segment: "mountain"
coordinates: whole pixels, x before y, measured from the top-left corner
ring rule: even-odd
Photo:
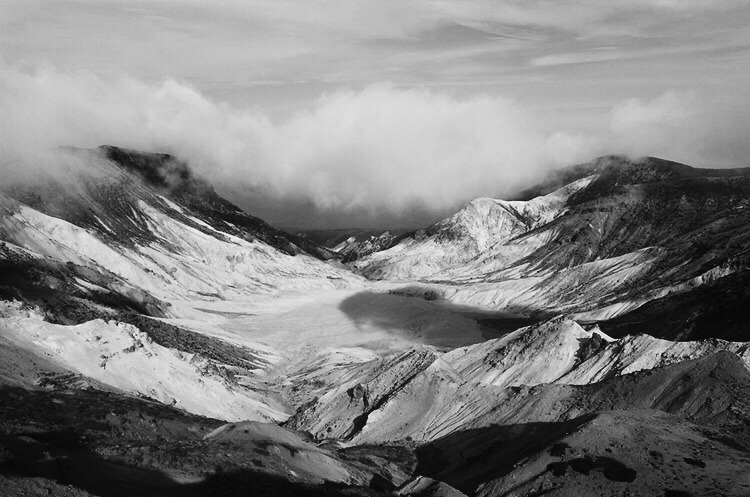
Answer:
[[[304,406],[287,425],[310,432],[318,439],[334,436],[358,444],[391,443],[406,439],[416,442],[421,474],[446,483],[469,495],[515,495],[517,485],[527,493],[538,487],[537,473],[546,478],[548,488],[573,488],[592,496],[610,481],[607,475],[625,468],[638,474],[637,484],[616,487],[649,496],[648,488],[666,488],[687,492],[702,488],[744,495],[735,483],[746,478],[742,461],[750,447],[748,394],[750,390],[749,345],[726,342],[669,342],[642,335],[616,341],[595,332],[587,332],[570,320],[558,319],[518,331],[500,339],[439,354],[416,350],[379,361],[351,376],[338,388],[322,379],[314,401]],[[576,447],[562,458],[574,466],[566,481],[546,464],[561,460],[561,454],[551,458],[544,451],[559,452],[559,446]],[[713,466],[700,474],[701,482],[691,482],[697,470],[682,459],[727,461],[723,466]],[[545,463],[538,469],[529,460],[530,454],[543,454]],[[648,457],[648,451],[663,453],[656,467]],[[566,438],[573,430],[585,430],[575,442]],[[581,465],[591,465],[582,476],[575,468],[582,457]],[[606,427],[588,427],[597,419],[606,420]],[[683,439],[670,435],[675,433],[687,433]],[[697,443],[707,446],[697,452]],[[670,459],[680,456],[676,466]],[[528,479],[528,487],[519,485]]]
[[[351,237],[334,247],[335,250],[343,255],[342,262],[346,263],[353,261],[369,254],[387,249],[395,245],[407,235],[401,234],[402,235],[392,234],[389,230],[377,235],[371,235],[365,239],[359,240],[355,237]]]
[[[409,283],[411,289],[416,282],[447,301],[517,317],[548,317],[560,312],[573,313],[584,322],[600,322],[620,316],[653,300],[682,293],[747,269],[750,244],[750,169],[713,170],[696,168],[655,158],[632,160],[623,157],[609,156],[572,169],[571,176],[584,176],[545,195],[526,200],[508,201],[484,198],[472,201],[453,216],[417,232],[384,251],[374,253],[354,263],[356,270],[370,279]],[[748,339],[748,335],[732,335],[736,339]],[[690,336],[708,336],[692,331]],[[741,304],[732,308],[741,313]]]
[[[342,262],[347,263],[363,257],[372,253],[384,250],[391,247],[407,236],[409,236],[410,230],[399,229],[386,231],[370,229],[343,229],[321,230],[298,230],[297,234],[331,249],[342,256]]]
[[[236,287],[237,282],[217,280],[224,270],[238,275],[244,263],[247,275],[258,271],[255,266],[244,261],[247,256],[264,265],[276,265],[282,273],[285,267],[295,267],[309,275],[321,273],[343,274],[310,259],[331,259],[335,254],[321,246],[271,227],[261,220],[249,215],[220,197],[206,181],[193,175],[186,165],[165,154],[140,153],[113,147],[101,147],[95,151],[70,151],[86,165],[70,177],[49,176],[29,185],[12,185],[2,196],[3,223],[0,227],[5,252],[15,254],[14,260],[28,260],[36,255],[47,257],[43,265],[53,266],[53,260],[66,263],[69,269],[96,266],[96,270],[106,274],[113,267],[120,272],[117,276],[156,295],[177,280],[187,293],[216,293]],[[267,286],[258,275],[244,284],[259,288]],[[301,255],[290,260],[283,255]],[[77,274],[77,278],[86,279],[85,274]],[[196,272],[206,272],[206,277],[199,276]],[[198,271],[196,264],[205,266]]]
[[[151,186],[155,187],[166,196],[181,205],[186,206],[214,228],[239,236],[251,235],[278,249],[291,255],[306,253],[325,260],[335,257],[334,253],[318,244],[296,235],[273,228],[261,219],[251,216],[218,195],[206,180],[195,176],[186,164],[178,161],[167,154],[150,154],[109,146],[103,146],[98,149],[105,157],[125,170],[135,173]]]
[[[574,388],[549,389],[551,385],[594,385],[604,389],[607,380],[642,371],[652,371],[726,351],[727,361],[734,359],[733,367],[742,378],[748,375],[746,368],[750,363],[750,347],[745,343],[716,341],[704,342],[672,342],[641,335],[615,340],[595,331],[587,331],[571,320],[561,317],[536,325],[520,329],[502,338],[452,350],[442,354],[429,350],[416,349],[382,358],[350,371],[337,386],[319,368],[306,374],[315,374],[319,385],[314,393],[317,398],[287,422],[295,428],[308,431],[318,438],[333,436],[361,443],[391,442],[409,437],[417,441],[428,442],[457,431],[499,423],[557,420],[564,413],[571,415],[572,405],[565,406],[563,399],[573,396]],[[643,396],[647,408],[664,408],[680,391],[665,379],[654,382],[663,391]],[[531,395],[540,391],[536,386],[547,392],[544,396]],[[633,400],[625,402],[624,408],[633,407]],[[653,404],[655,398],[665,404]]]
[[[344,243],[349,242],[361,242],[370,239],[372,236],[376,238],[385,233],[392,233],[392,236],[397,236],[411,231],[407,229],[393,229],[385,230],[381,229],[357,228],[312,229],[298,229],[292,230],[298,235],[326,247],[334,249]]]
[[[747,326],[748,170],[700,170],[653,157],[636,161],[612,155],[559,172],[512,200],[478,198],[445,220],[411,233],[340,233],[336,250],[317,244],[333,234],[288,234],[245,212],[218,195],[208,181],[171,156],[106,146],[93,150],[68,149],[60,153],[60,166],[28,181],[0,184],[0,488],[5,495],[243,495],[447,495],[746,495],[750,439],[750,339]]]
[[[182,406],[192,412],[234,420],[244,419],[283,420],[284,410],[266,386],[251,379],[242,386],[238,378],[253,370],[266,367],[273,356],[262,344],[231,343],[148,317],[191,320],[201,308],[220,307],[210,312],[226,312],[250,297],[267,299],[285,291],[300,291],[311,287],[336,288],[357,280],[348,273],[318,259],[331,253],[326,249],[284,233],[247,214],[218,196],[206,181],[193,176],[186,165],[166,155],[135,152],[104,146],[94,151],[71,151],[77,168],[72,176],[39,178],[34,184],[13,185],[1,194],[0,297],[24,304],[3,304],[3,335],[17,347],[39,349],[51,354],[55,365],[117,388]]]
[[[560,214],[568,197],[594,178],[580,180],[550,194],[528,201],[506,201],[487,198],[475,199],[451,217],[416,232],[385,253],[378,253],[357,266],[367,276],[388,279],[413,279],[427,277],[435,273],[463,265],[497,245],[506,243],[516,237],[552,220]],[[385,261],[380,266],[379,260]]]

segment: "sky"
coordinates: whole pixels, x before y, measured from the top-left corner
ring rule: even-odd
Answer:
[[[543,177],[549,170],[607,154],[654,155],[700,167],[741,167],[750,163],[750,2],[681,0],[367,1],[136,1],[0,0],[0,164],[14,168],[55,167],[46,152],[62,145],[94,147],[104,143],[177,155],[214,183],[219,191],[252,213],[282,227],[418,227],[450,214],[464,203],[479,196],[508,197]]]

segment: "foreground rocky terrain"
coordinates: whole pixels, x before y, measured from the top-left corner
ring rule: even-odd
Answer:
[[[0,202],[0,487],[4,495],[408,495],[420,496],[585,495],[750,495],[750,323],[747,313],[750,175],[747,170],[702,170],[662,160],[607,157],[565,171],[516,200],[476,199],[447,219],[413,233],[347,239],[335,250],[275,229],[224,200],[186,165],[167,155],[103,147],[93,151],[67,150],[60,156],[72,173],[1,185]]]

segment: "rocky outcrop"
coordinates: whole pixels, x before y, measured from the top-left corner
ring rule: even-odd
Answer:
[[[412,349],[400,354],[396,354],[377,360],[365,374],[346,383],[337,386],[298,410],[296,414],[287,422],[287,426],[311,432],[316,438],[329,438],[350,439],[356,437],[367,423],[371,413],[378,410],[437,359],[436,354],[428,350]]]
[[[388,358],[361,378],[353,377],[348,384],[317,398],[293,417],[292,426],[323,436],[350,439],[359,443],[375,443],[409,438],[421,442],[428,442],[468,428],[525,421],[558,421],[573,413],[583,413],[604,408],[591,400],[603,380],[631,378],[629,374],[641,371],[657,371],[665,367],[677,367],[722,351],[725,355],[719,364],[740,364],[737,374],[750,362],[749,344],[715,340],[700,342],[672,342],[641,335],[614,340],[595,330],[586,330],[570,319],[559,317],[541,324],[521,329],[502,338],[430,356],[416,350]],[[664,388],[640,400],[635,386],[623,404],[608,403],[607,408],[628,408],[634,406],[668,410],[675,408],[668,400],[680,390],[664,377],[642,389]],[[376,377],[382,378],[391,388],[383,388],[383,381],[376,381]],[[574,407],[579,403],[596,407]]]

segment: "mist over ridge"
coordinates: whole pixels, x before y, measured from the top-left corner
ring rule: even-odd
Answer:
[[[94,147],[105,144],[175,155],[210,180],[241,206],[286,226],[340,227],[381,224],[380,217],[392,226],[417,225],[445,214],[477,196],[508,197],[540,180],[551,169],[586,161],[606,153],[623,153],[633,156],[656,155],[704,167],[741,166],[746,142],[740,139],[748,121],[724,121],[722,104],[700,100],[696,94],[668,92],[647,102],[631,98],[612,108],[598,133],[553,129],[540,113],[522,103],[481,93],[463,97],[424,88],[401,88],[387,82],[322,94],[310,109],[296,111],[284,121],[272,121],[260,108],[238,108],[209,98],[190,85],[169,78],[153,85],[128,76],[105,78],[87,72],[63,73],[49,66],[31,71],[3,64],[0,79],[0,110],[5,117],[0,132],[3,173],[6,178],[23,177],[26,169],[54,170],[66,162],[55,153],[58,146]]]

